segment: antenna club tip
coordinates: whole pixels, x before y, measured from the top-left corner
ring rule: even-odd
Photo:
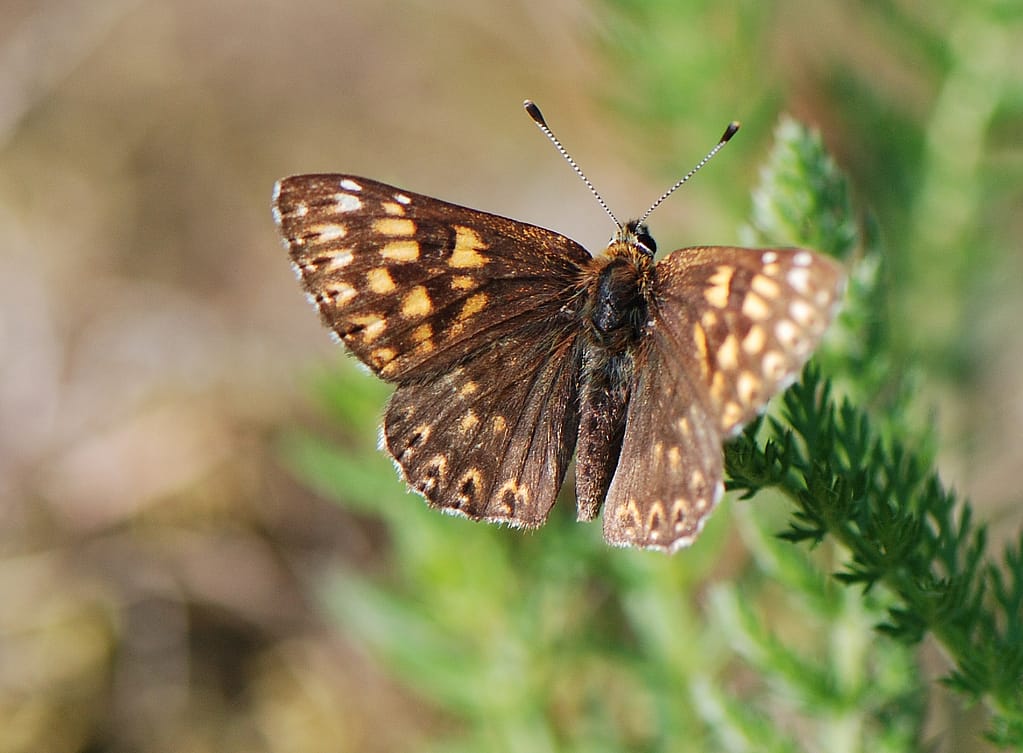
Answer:
[[[523,103],[524,108],[533,121],[542,126],[546,126],[545,120],[539,108],[532,100],[526,99]]]
[[[720,143],[724,143],[730,140],[736,133],[740,129],[741,125],[739,121],[730,122],[720,140]]]

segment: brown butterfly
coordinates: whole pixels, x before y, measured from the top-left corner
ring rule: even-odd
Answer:
[[[739,126],[733,123],[713,151],[637,220],[619,227],[605,253],[595,258],[576,242],[549,230],[409,192],[361,177],[333,174],[290,176],[274,186],[273,214],[304,287],[324,321],[346,348],[382,379],[398,384],[384,417],[383,441],[407,483],[433,506],[471,518],[531,528],[542,525],[554,503],[574,451],[578,519],[593,520],[603,505],[604,535],[609,544],[673,551],[692,542],[722,494],[722,443],[762,410],[770,397],[793,381],[832,319],[845,278],[841,267],[833,260],[803,249],[750,249],[716,246],[679,249],[655,263],[656,246],[642,220],[730,139]],[[526,109],[577,171],[534,105]]]

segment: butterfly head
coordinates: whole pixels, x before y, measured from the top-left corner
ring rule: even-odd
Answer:
[[[655,254],[657,249],[656,242],[650,234],[648,226],[644,223],[637,220],[631,220],[617,230],[611,245],[623,243],[634,248],[645,256],[652,258]]]

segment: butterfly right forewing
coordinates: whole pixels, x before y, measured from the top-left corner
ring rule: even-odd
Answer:
[[[840,266],[831,259],[802,249],[746,249],[730,247],[701,247],[674,251],[657,264],[649,319],[642,348],[638,352],[621,453],[605,506],[605,537],[613,544],[672,550],[691,542],[722,494],[722,443],[762,410],[771,396],[791,383],[820,340],[834,314],[845,277]]]
[[[769,398],[792,383],[820,341],[836,311],[845,278],[841,265],[826,256],[802,249],[754,249],[720,246],[679,249],[656,264],[657,278],[651,338],[655,346],[670,356],[669,362],[684,372],[717,428],[727,437],[734,434],[764,407]]]

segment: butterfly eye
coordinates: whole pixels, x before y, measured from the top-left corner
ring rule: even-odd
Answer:
[[[651,256],[655,254],[657,249],[656,242],[650,234],[644,230],[642,225],[636,235],[636,241],[643,250],[648,252]]]
[[[628,238],[650,256],[656,254],[657,246],[655,241],[649,232],[648,226],[644,223],[640,223],[636,221],[630,221],[626,226],[626,231]]]

